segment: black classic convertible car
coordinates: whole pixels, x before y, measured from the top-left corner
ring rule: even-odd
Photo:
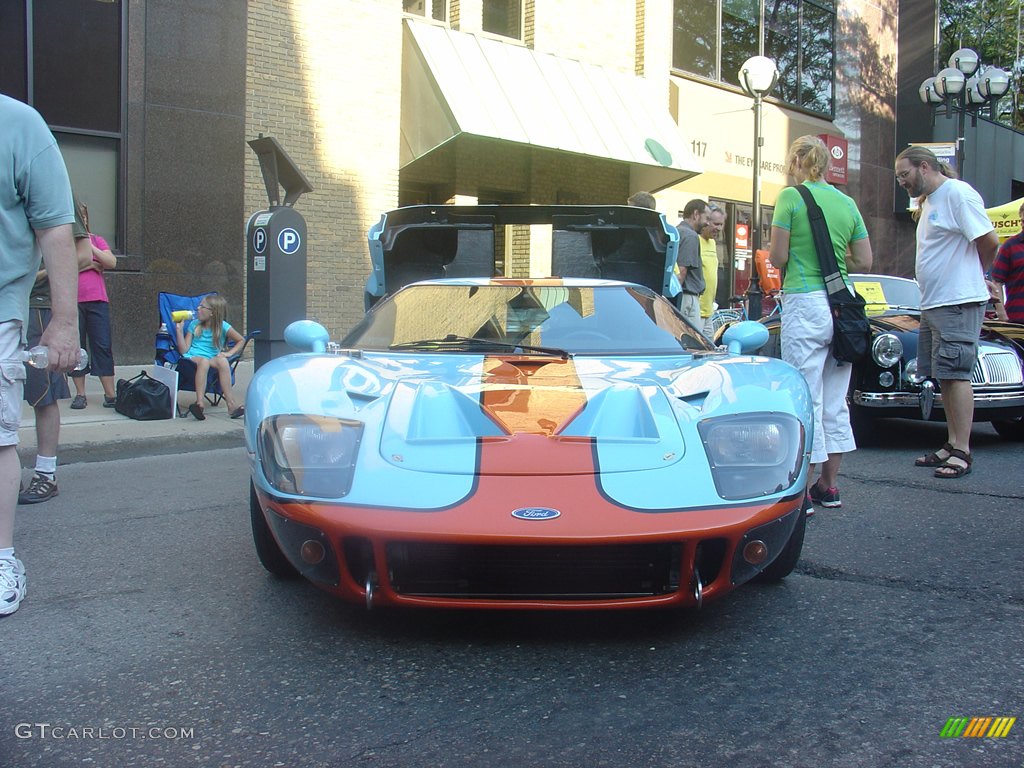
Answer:
[[[874,334],[870,359],[855,366],[849,393],[852,425],[859,440],[867,438],[874,419],[894,417],[936,421],[945,420],[942,393],[938,382],[918,375],[917,354],[920,317],[920,290],[916,280],[879,274],[854,274],[850,276],[857,290],[865,299]],[[986,320],[980,335],[978,357],[972,376],[975,403],[974,420],[978,422],[990,421],[1001,437],[1010,440],[1024,440],[1024,376],[1021,369],[1024,356],[1024,325]],[[761,353],[781,358],[778,314],[761,321],[769,327],[770,337]]]

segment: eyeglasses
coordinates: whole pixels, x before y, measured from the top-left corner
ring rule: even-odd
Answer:
[[[916,168],[912,168],[899,172],[895,173],[895,178],[900,182],[904,181]]]
[[[198,304],[198,309],[206,309],[204,310],[210,311],[211,309],[208,305],[200,304],[199,306]]]

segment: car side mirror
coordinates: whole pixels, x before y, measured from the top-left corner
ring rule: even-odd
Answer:
[[[284,340],[290,345],[301,351],[319,353],[325,352],[329,341],[329,333],[321,324],[310,320],[302,320],[293,322],[286,327],[284,333]]]
[[[721,338],[730,353],[735,354],[753,354],[766,344],[769,338],[769,331],[764,325],[758,322],[748,320],[736,323],[728,327]]]

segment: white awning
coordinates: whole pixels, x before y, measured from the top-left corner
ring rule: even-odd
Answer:
[[[403,167],[463,133],[629,163],[632,190],[658,191],[703,171],[667,108],[667,93],[660,93],[646,79],[613,69],[546,54],[484,36],[454,31],[444,26],[407,20],[404,46],[401,163]]]

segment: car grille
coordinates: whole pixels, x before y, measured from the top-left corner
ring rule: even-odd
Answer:
[[[542,599],[547,600],[575,600],[629,598],[669,594],[678,590],[682,545],[671,543],[581,546],[534,546],[470,545],[427,543],[392,543],[387,545],[388,570],[392,588],[401,595],[504,600]]]
[[[1021,385],[1024,381],[1020,360],[1013,352],[986,352],[982,350],[972,372],[971,384],[983,386],[1002,386]]]

